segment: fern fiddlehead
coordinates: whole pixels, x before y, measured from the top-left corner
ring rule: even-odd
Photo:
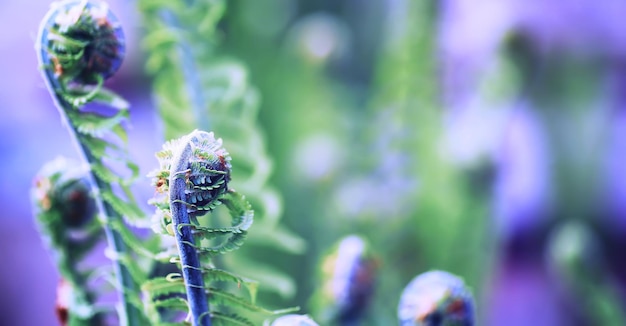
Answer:
[[[255,208],[255,231],[248,240],[250,244],[298,254],[304,252],[305,244],[302,239],[280,225],[282,198],[268,183],[272,170],[272,161],[268,154],[257,120],[259,96],[249,82],[247,69],[237,60],[220,58],[216,55],[219,35],[217,25],[226,10],[226,2],[222,0],[196,0],[190,5],[165,1],[143,0],[139,2],[147,32],[143,44],[149,54],[146,65],[147,72],[154,75],[153,87],[166,139],[179,137],[194,129],[213,130],[228,144],[233,161],[233,186],[245,194]],[[243,248],[244,252],[224,264],[242,269],[252,269],[250,262],[254,262],[254,278],[260,280],[267,289],[287,297],[295,293],[295,285],[292,279],[280,271],[257,259]]]
[[[219,202],[220,197],[227,191],[227,184],[230,174],[227,154],[211,134],[195,132],[187,137],[170,142],[159,156],[161,160],[161,170],[155,174],[160,176],[157,182],[159,187],[158,191],[169,193],[168,202],[161,207],[169,206],[171,221],[178,246],[182,272],[185,283],[187,296],[194,325],[210,325],[207,300],[204,291],[204,282],[201,268],[191,227],[191,219],[210,209]],[[161,179],[167,176],[167,180]]]
[[[35,183],[31,197],[37,224],[46,245],[51,252],[62,278],[59,283],[57,305],[56,309],[59,320],[63,325],[99,325],[101,321],[94,307],[95,293],[88,288],[88,281],[90,271],[79,268],[78,263],[86,254],[90,252],[102,237],[102,230],[95,218],[95,204],[90,193],[89,185],[86,179],[87,169],[74,162],[69,161],[63,158],[58,158],[43,166],[35,178]]]
[[[322,262],[321,280],[322,284],[321,289],[313,296],[320,311],[320,321],[342,326],[359,325],[367,318],[368,307],[373,296],[375,287],[379,262],[368,242],[360,236],[352,234],[345,237],[340,240]]]
[[[214,309],[210,311],[207,301],[235,309],[242,308],[249,311],[273,314],[277,312],[268,311],[255,305],[256,283],[222,270],[213,268],[210,260],[213,256],[237,249],[241,246],[253,221],[253,212],[245,197],[229,188],[231,167],[229,154],[222,146],[222,139],[215,139],[214,134],[196,130],[188,135],[165,143],[162,151],[158,152],[159,168],[150,174],[156,189],[156,197],[150,201],[156,206],[156,212],[153,218],[153,229],[176,238],[178,253],[170,253],[170,260],[179,264],[181,274],[174,273],[165,277],[148,281],[143,287],[152,303],[151,320],[155,325],[165,324],[155,307],[169,308],[181,311],[187,311],[193,325],[210,325],[212,321],[248,325],[252,323],[242,316],[223,313]],[[202,222],[202,218],[219,206],[223,205],[232,217],[231,225],[227,227],[211,227]],[[243,284],[248,288],[252,301],[247,301],[237,295],[209,285],[212,281],[225,281],[234,282],[239,286]],[[210,247],[207,242],[218,242]]]
[[[124,219],[137,222],[143,214],[136,204],[128,186],[138,173],[136,165],[130,161],[122,147],[126,140],[126,133],[121,124],[128,116],[128,104],[121,97],[103,88],[103,82],[119,68],[124,52],[124,37],[119,23],[109,10],[107,4],[88,1],[69,0],[54,3],[40,25],[36,48],[44,80],[58,110],[85,161],[89,163],[88,179],[94,195],[95,203],[109,245],[121,301],[119,315],[120,323],[139,326],[143,320],[139,307],[141,303],[138,294],[137,280],[142,278],[137,265],[129,256],[126,244],[119,231]],[[115,113],[90,112],[83,107],[90,102],[101,102],[114,109]],[[116,175],[107,164],[120,162],[127,169],[129,176]]]
[[[462,326],[471,326],[475,325],[474,316],[474,298],[462,279],[445,271],[434,270],[418,275],[407,285],[402,294],[398,308],[398,317],[401,326],[437,326],[441,325]]]

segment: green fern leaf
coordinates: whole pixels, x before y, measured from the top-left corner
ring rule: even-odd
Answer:
[[[211,312],[211,319],[214,326],[252,326],[256,325],[249,320],[243,317],[233,314],[225,314],[218,312]]]
[[[69,111],[68,116],[76,127],[79,133],[95,137],[103,137],[107,132],[112,131],[114,127],[115,127],[128,118],[128,111],[120,111],[110,117],[103,117],[100,115],[93,113],[88,113],[73,111]]]
[[[226,281],[236,283],[238,288],[242,285],[248,290],[252,303],[256,302],[256,298],[259,284],[257,281],[249,279],[243,277],[224,270],[213,268],[206,268],[202,270],[206,284],[210,284],[214,282],[222,281]]]
[[[153,278],[145,282],[141,285],[141,289],[150,295],[151,298],[155,298],[159,296],[166,295],[176,294],[181,295],[185,295],[185,288],[184,281],[180,278],[156,277],[158,278]]]
[[[249,311],[271,315],[287,313],[298,311],[301,308],[296,307],[278,310],[274,311],[263,308],[256,305],[250,301],[244,299],[236,295],[217,288],[207,288],[207,293],[209,296],[209,300],[212,304],[217,305],[221,305],[225,307],[238,308],[245,309]]]
[[[175,298],[159,299],[151,299],[151,303],[154,307],[159,308],[164,308],[173,309],[181,311],[185,311],[188,309],[188,305],[186,300],[181,297],[173,297]]]
[[[126,221],[132,225],[139,226],[147,226],[147,222],[144,213],[136,205],[123,200],[108,189],[101,190],[101,195],[104,201],[110,205],[115,211],[125,218]]]

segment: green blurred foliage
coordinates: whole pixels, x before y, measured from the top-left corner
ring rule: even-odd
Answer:
[[[349,233],[362,234],[371,242],[381,261],[379,280],[367,325],[390,325],[396,323],[396,311],[400,293],[409,280],[421,272],[435,268],[447,270],[464,278],[480,298],[482,281],[487,275],[492,255],[492,240],[487,234],[487,197],[490,188],[472,182],[471,172],[461,170],[441,155],[439,146],[442,138],[442,114],[438,94],[434,47],[435,10],[430,2],[407,2],[405,10],[397,10],[398,17],[383,17],[383,3],[369,1],[358,5],[350,2],[297,2],[276,0],[259,2],[235,1],[230,3],[223,26],[225,51],[245,62],[250,71],[250,77],[261,93],[260,119],[268,141],[268,149],[275,162],[273,180],[285,198],[284,222],[307,240],[309,246],[305,255],[292,258],[270,257],[272,264],[284,268],[295,277],[299,288],[294,303],[304,307],[304,313],[315,312],[319,307],[307,305],[315,292],[320,290],[321,282],[317,277],[323,257],[338,239]]]

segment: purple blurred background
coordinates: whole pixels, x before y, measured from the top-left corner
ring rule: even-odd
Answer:
[[[471,167],[488,160],[494,166],[495,176],[493,204],[494,222],[501,251],[488,288],[488,306],[481,310],[487,325],[593,325],[570,310],[576,297],[563,296],[545,261],[549,238],[564,220],[583,220],[598,236],[612,284],[622,299],[626,275],[626,103],[626,1],[561,0],[557,1],[489,0],[449,0],[440,2],[440,57],[444,103],[447,111],[449,154],[462,166]],[[0,167],[11,175],[0,179],[0,201],[5,208],[0,218],[0,260],[4,262],[0,272],[0,313],[2,325],[49,325],[54,318],[53,306],[58,275],[36,231],[30,207],[29,194],[33,176],[43,164],[59,155],[77,157],[71,141],[63,126],[38,71],[34,45],[39,21],[48,9],[49,1],[0,2],[0,37],[1,69],[6,78],[0,79]],[[120,72],[107,84],[132,102],[130,138],[132,153],[145,175],[154,164],[154,152],[160,148],[162,136],[150,102],[150,84],[142,72],[144,63],[139,45],[140,21],[133,2],[109,1],[124,27],[127,43],[127,55]],[[146,180],[140,180],[137,194],[151,194]]]
[[[484,0],[450,0],[443,2],[440,39],[444,97],[450,117],[452,139],[462,163],[473,154],[467,140],[485,133],[482,150],[486,151],[495,166],[493,216],[499,242],[500,257],[494,269],[490,286],[486,320],[487,325],[591,325],[608,323],[594,319],[594,313],[610,315],[596,305],[595,286],[608,288],[618,312],[624,313],[625,247],[626,198],[623,191],[626,184],[624,168],[624,60],[626,53],[626,35],[623,22],[626,14],[626,1],[605,1],[567,0],[552,1]],[[591,234],[598,250],[593,252],[593,267],[587,267],[597,278],[594,286],[584,285],[578,279],[571,285],[563,274],[555,273],[553,264],[564,256],[580,243],[572,238],[564,240],[565,246],[558,245],[563,229],[575,222]]]

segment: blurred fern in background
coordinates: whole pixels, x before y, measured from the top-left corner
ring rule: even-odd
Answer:
[[[348,16],[347,22],[327,14],[316,13],[312,4],[304,5],[298,23],[287,26],[286,37],[281,34],[265,35],[250,25],[260,26],[263,17],[253,17],[255,5],[236,1],[235,12],[230,12],[228,45],[250,65],[264,98],[262,121],[281,128],[268,128],[270,147],[276,152],[278,170],[287,172],[276,177],[287,198],[286,221],[307,238],[311,248],[301,262],[291,265],[292,274],[299,275],[300,292],[298,298],[305,303],[312,293],[322,290],[321,280],[306,272],[320,270],[322,258],[336,241],[347,234],[355,232],[364,235],[380,258],[379,279],[370,312],[364,320],[367,325],[394,324],[399,294],[406,283],[419,272],[433,268],[445,269],[460,275],[478,292],[490,259],[489,239],[486,234],[488,188],[477,189],[472,179],[442,155],[440,148],[444,121],[438,97],[438,80],[435,62],[436,9],[429,3],[399,2],[395,4],[371,4],[358,8],[364,19],[375,10],[384,10],[387,16],[368,26],[357,17]],[[385,45],[372,54],[340,52],[365,34],[373,36],[367,41]],[[366,84],[358,84],[362,79],[346,77],[345,71],[357,65],[360,59],[373,66]],[[289,13],[289,6],[276,0],[276,12]],[[325,57],[313,50],[327,45],[330,49]],[[356,8],[346,4],[336,12],[342,14]],[[278,57],[273,43],[281,46]],[[306,38],[319,32],[317,40]]]

